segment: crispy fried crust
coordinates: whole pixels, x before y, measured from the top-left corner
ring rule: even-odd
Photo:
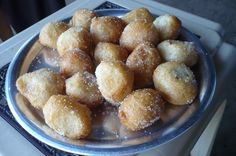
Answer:
[[[54,95],[50,97],[50,98],[47,102],[43,108],[43,114],[47,125],[57,132],[59,134],[67,137],[73,139],[78,139],[87,137],[90,133],[91,131],[91,113],[89,109],[87,107],[80,104],[75,99],[65,95]]]
[[[186,64],[188,66],[192,66],[196,64],[198,59],[198,56],[194,46],[193,42],[180,41],[176,40],[168,40],[161,42],[158,46],[158,50],[159,50],[162,57],[165,61],[174,61]]]
[[[98,64],[102,61],[120,61],[125,62],[129,54],[129,52],[124,48],[116,44],[104,42],[99,42],[96,47],[95,49],[94,56],[96,63],[97,64]]]
[[[90,32],[92,35],[93,39],[96,45],[99,42],[104,42],[119,43],[119,39],[122,32],[125,26],[125,22],[121,19],[117,17],[108,16],[105,16],[101,17],[94,17],[92,20],[92,22],[90,28]]]
[[[144,20],[140,20],[132,22],[126,26],[120,38],[120,45],[124,47],[130,51],[133,51],[138,44],[145,42],[145,41],[150,42],[156,46],[157,45],[159,41],[159,37],[158,32],[152,22],[148,22]]]
[[[56,49],[57,47],[57,42],[58,38],[62,33],[68,29],[69,29],[69,27],[66,23],[62,22],[54,22],[56,23],[51,22],[49,23],[47,23],[41,30],[39,36],[39,40],[41,44],[50,48]]]
[[[153,89],[142,89],[134,91],[125,98],[121,104],[119,108],[119,117],[121,121],[122,124],[126,126],[129,130],[135,131],[143,129],[151,125],[160,118],[160,114],[164,106],[165,102],[157,91]]]
[[[178,37],[181,27],[181,22],[176,16],[172,15],[165,14],[167,15],[163,15],[156,18],[153,23],[158,31],[159,35],[160,35],[160,39],[161,41],[169,39],[176,39]]]
[[[97,82],[100,90],[104,98],[111,103],[115,105],[117,105],[132,91],[133,87],[134,76],[133,73],[123,62],[119,61],[114,61],[112,62],[101,62],[97,67],[95,73],[97,78]]]
[[[131,11],[126,14],[121,18],[128,24],[134,21],[139,20],[146,20],[148,22],[153,22],[153,20],[154,20],[152,15],[149,11],[148,9],[144,8],[138,8],[136,9]]]
[[[57,49],[60,56],[61,56],[66,53],[66,52],[71,50],[78,49],[83,51],[89,54],[90,55],[92,55],[93,43],[92,38],[89,32],[89,31],[82,27],[76,26],[78,27],[72,27],[60,35],[57,41]]]
[[[152,77],[153,73],[156,68],[161,62],[161,58],[155,46],[149,42],[145,42],[140,44],[139,44],[129,56],[126,62],[126,64],[134,73],[134,83],[135,87],[140,88],[153,84]]]
[[[80,26],[88,30],[90,30],[91,21],[93,17],[97,17],[96,13],[90,10],[86,9],[80,9],[76,11],[73,16],[71,20],[72,27],[73,26]]]
[[[60,57],[60,61],[59,63],[60,67],[60,71],[65,77],[69,77],[78,72],[80,72],[82,73],[86,71],[92,73],[94,73],[94,68],[95,68],[93,63],[90,57],[85,52],[78,50],[70,50],[72,51],[68,51]]]
[[[16,84],[18,91],[28,99],[32,106],[37,107],[35,108],[41,109],[52,95],[63,94],[64,92],[65,82],[63,78],[58,74],[54,72],[49,69],[43,68],[44,69],[37,70],[31,73],[27,73],[21,76],[17,79]]]
[[[198,91],[197,87],[197,83],[194,75],[192,71],[185,65],[181,63],[175,62],[167,62],[160,65],[155,69],[153,77],[154,84],[156,89],[159,90],[162,95],[163,95],[164,99],[173,104],[177,105],[181,105],[188,104],[192,103],[196,96]]]
[[[71,96],[77,99],[82,103],[88,105],[86,106],[90,107],[96,106],[102,103],[102,96],[98,88],[98,87],[95,76],[87,72],[82,73],[78,72],[68,79],[66,81],[66,94]]]

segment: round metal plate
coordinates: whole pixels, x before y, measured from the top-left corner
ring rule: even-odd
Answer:
[[[117,116],[117,108],[107,105],[106,103],[101,107],[93,111],[94,118],[93,121],[93,131],[89,138],[80,140],[71,140],[59,135],[50,129],[45,123],[41,112],[31,107],[28,101],[21,95],[17,91],[15,84],[18,77],[23,74],[44,67],[49,67],[58,72],[57,61],[58,60],[54,59],[57,54],[56,52],[41,45],[38,41],[38,33],[33,36],[21,47],[12,61],[7,73],[6,84],[6,93],[9,106],[15,118],[24,129],[37,139],[53,147],[69,152],[80,154],[128,154],[137,153],[158,146],[171,140],[182,134],[197,122],[200,117],[209,106],[214,92],[216,80],[215,75],[215,69],[210,57],[196,36],[184,28],[182,27],[179,39],[182,40],[194,42],[198,51],[199,59],[198,64],[192,68],[197,79],[199,90],[199,94],[195,101],[192,104],[183,106],[166,105],[166,109],[161,119],[152,126],[137,132],[130,132],[121,125]],[[103,10],[95,11],[101,16],[121,16],[128,12],[128,10],[116,10]],[[68,17],[65,21],[69,21]]]

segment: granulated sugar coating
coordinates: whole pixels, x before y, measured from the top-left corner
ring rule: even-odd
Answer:
[[[155,137],[164,133],[158,130],[163,128],[175,119],[179,120],[182,116],[194,113],[194,109],[187,109],[187,105],[176,108],[171,107],[164,108],[165,100],[166,96],[160,88],[161,85],[166,85],[167,90],[174,89],[172,83],[191,84],[187,92],[194,95],[184,101],[184,104],[192,102],[197,94],[197,84],[193,72],[186,65],[193,66],[198,59],[190,59],[189,55],[194,49],[194,45],[189,42],[182,42],[174,40],[165,42],[169,46],[167,53],[162,51],[163,56],[159,52],[157,46],[163,36],[159,36],[160,32],[154,27],[152,14],[145,8],[138,8],[126,14],[123,18],[108,16],[99,16],[92,11],[85,9],[78,9],[68,25],[66,23],[67,30],[57,33],[46,31],[47,35],[52,35],[53,39],[47,43],[36,41],[29,53],[33,55],[33,60],[28,70],[31,73],[27,73],[19,77],[17,81],[17,88],[21,94],[26,97],[32,106],[38,108],[37,113],[41,114],[40,119],[43,125],[52,131],[51,134],[61,135],[63,139],[69,138],[70,140],[74,139],[87,138],[83,140],[75,140],[76,144],[85,143],[103,142],[107,143],[120,141],[121,145],[135,144],[138,145],[140,140]],[[186,56],[187,64],[182,64],[172,70],[163,70],[159,76],[154,71],[165,65],[169,57],[163,57],[169,55],[172,59],[173,48],[178,59]],[[176,90],[169,95],[172,99],[175,94],[186,95],[184,88]],[[63,25],[59,23],[49,24],[53,31]],[[163,78],[162,84],[156,84],[156,78]],[[27,60],[26,64],[31,61],[26,55]],[[50,47],[51,41],[56,45]],[[32,116],[39,116],[33,112]],[[169,76],[165,78],[165,73]],[[153,80],[155,83],[155,88],[153,85]]]
[[[43,56],[45,63],[53,67],[59,67],[59,63],[60,59],[59,55],[56,49],[52,49],[45,47],[43,48],[42,48],[41,52]]]
[[[95,73],[97,78],[97,82],[100,90],[104,98],[111,103],[115,105],[122,101],[132,90],[133,88],[133,83],[134,77],[133,73],[123,62],[119,61],[106,62],[102,61],[97,67]]]
[[[47,102],[43,108],[43,112],[46,123],[53,129],[61,135],[64,135],[69,138],[73,139],[77,139],[86,137],[90,134],[91,130],[91,114],[90,110],[86,107],[77,102],[76,99],[70,97],[66,95],[54,95],[50,97],[50,98]]]
[[[73,75],[78,72],[82,73],[86,71],[92,73],[94,72],[94,68],[95,68],[93,63],[89,55],[83,51],[82,51],[78,49],[76,49],[68,51],[60,57],[60,71],[64,77],[69,77]]]
[[[153,74],[153,73],[156,68],[161,62],[162,61],[159,53],[157,49],[152,43],[148,42],[143,42],[137,46],[129,56],[127,59],[126,64],[134,73],[134,84],[135,88],[141,88],[149,86],[153,84],[152,78]]]
[[[129,130],[135,131],[143,129],[151,125],[160,118],[160,114],[162,110],[163,106],[165,102],[157,91],[153,89],[141,89],[133,92],[127,96],[121,104],[120,108],[119,109],[119,117],[121,121],[121,123],[125,125]]]
[[[17,88],[21,94],[25,96],[30,102],[33,106],[39,109],[41,109],[52,95],[63,94],[64,92],[64,87],[65,83],[63,78],[57,73],[56,73],[49,69],[43,68],[44,69],[37,70],[31,73],[27,73],[19,77],[16,83]]]
[[[101,17],[94,17],[92,20],[92,22],[90,28],[90,32],[93,38],[95,44],[96,44],[100,42],[104,42],[119,43],[119,39],[123,30],[125,26],[126,25],[124,21],[117,17],[105,16]]]
[[[75,74],[71,77],[66,80],[66,94],[71,96],[75,98],[82,103],[87,105],[89,107],[97,106],[102,103],[103,98],[99,90],[98,91],[98,87],[95,76],[85,71],[86,72],[81,73],[79,72]]]
[[[195,98],[196,97],[198,92],[196,80],[194,75],[190,68],[183,64],[184,63],[172,62],[167,62],[160,65],[156,68],[154,72],[153,77],[154,84],[156,89],[160,91],[165,100],[173,104],[179,105],[183,105],[192,103]]]
[[[89,55],[91,54],[91,51],[93,47],[93,44],[91,35],[87,29],[78,26],[76,27],[72,27],[70,28],[66,31],[62,33],[59,37],[57,41],[57,49],[60,56],[64,55],[68,51],[76,49],[79,49],[85,52]]]

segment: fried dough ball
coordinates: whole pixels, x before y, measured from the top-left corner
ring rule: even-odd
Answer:
[[[93,39],[96,45],[99,42],[104,42],[119,43],[119,39],[122,32],[125,26],[125,22],[121,19],[117,17],[108,16],[105,16],[101,17],[94,17],[92,20],[91,26],[90,27],[90,31],[92,35]]]
[[[167,62],[158,66],[155,70],[153,75],[153,79],[155,87],[162,94],[164,99],[173,104],[177,105],[181,105],[188,104],[192,103],[195,98],[197,95],[197,83],[194,75],[192,71],[184,64],[176,62]]]
[[[91,51],[93,47],[93,43],[92,38],[89,32],[84,28],[78,26],[76,27],[72,27],[60,35],[57,42],[57,49],[60,56],[61,56],[66,53],[66,52],[70,50],[79,49],[91,55]]]
[[[163,15],[156,18],[153,23],[154,23],[155,26],[159,33],[161,41],[169,39],[176,39],[178,37],[181,27],[181,22],[176,16],[170,15],[166,14],[168,15]]]
[[[127,59],[126,64],[134,73],[134,83],[135,87],[139,87],[138,88],[147,86],[153,84],[152,77],[153,73],[156,68],[161,62],[161,58],[155,46],[149,42],[145,42],[140,44],[139,44],[129,56]]]
[[[93,17],[97,17],[96,13],[93,12],[93,11],[86,9],[80,9],[76,11],[73,16],[71,22],[72,26],[80,26],[87,29],[88,30],[90,30],[91,21]]]
[[[95,49],[94,56],[96,63],[97,64],[98,64],[102,61],[121,61],[125,62],[129,54],[129,52],[124,48],[116,44],[104,42],[99,42],[96,47]]]
[[[16,82],[16,86],[19,92],[27,98],[31,104],[33,106],[36,108],[41,109],[52,95],[63,94],[64,92],[65,82],[63,78],[58,74],[54,72],[49,69],[43,68],[30,73],[27,73],[19,77]]]
[[[126,26],[120,38],[120,44],[123,48],[124,47],[130,51],[133,51],[136,46],[141,43],[146,41],[149,42],[150,42],[156,46],[159,40],[158,32],[152,22],[148,22],[144,20],[140,20],[132,22]]]
[[[57,47],[57,42],[58,38],[62,33],[68,29],[69,29],[69,27],[66,23],[62,22],[51,22],[44,25],[44,26],[41,30],[39,36],[39,40],[41,44],[50,48],[56,49]]]
[[[71,139],[78,139],[87,137],[90,134],[91,130],[91,113],[89,109],[86,106],[82,105],[76,101],[77,100],[66,95],[54,95],[50,97],[50,98],[47,102],[43,108],[43,113],[45,120],[46,124],[54,130],[59,134],[63,136],[67,137]]]
[[[117,105],[132,91],[133,87],[134,76],[132,71],[122,62],[121,61],[105,62],[102,61],[97,67],[95,73],[97,78],[97,82],[99,87],[99,89],[105,99],[109,102],[115,105]]]
[[[98,87],[95,76],[87,72],[82,73],[78,72],[68,79],[66,81],[66,94],[75,98],[82,103],[87,105],[89,107],[98,105],[102,103],[102,96],[98,88]]]
[[[125,98],[122,102],[119,108],[119,117],[122,124],[126,126],[129,130],[135,131],[143,129],[151,125],[160,118],[160,115],[164,106],[165,102],[157,91],[153,89],[141,89],[134,91]]]
[[[186,64],[188,66],[192,66],[196,64],[198,59],[198,56],[193,43],[191,42],[182,41],[174,40],[168,40],[161,42],[158,46],[158,50],[159,50],[162,57],[165,61],[174,61]]]
[[[153,18],[152,14],[150,13],[148,9],[144,8],[138,8],[136,9],[131,11],[124,15],[122,18],[127,24],[137,20],[146,20],[148,22],[153,22],[154,19]]]
[[[78,72],[80,72],[82,73],[86,71],[92,73],[94,72],[94,66],[92,61],[88,54],[80,50],[72,50],[67,52],[61,56],[59,64],[60,66],[60,71],[65,77],[69,77]]]

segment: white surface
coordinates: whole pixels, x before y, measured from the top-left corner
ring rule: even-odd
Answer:
[[[191,152],[191,156],[210,156],[210,155],[214,142],[221,120],[223,116],[226,104],[226,100],[225,100],[218,109],[217,111],[202,134],[195,145]]]
[[[220,81],[221,82],[225,80],[226,77],[227,79],[228,74],[234,70],[236,70],[231,68],[235,68],[236,60],[235,62],[236,54],[236,47],[235,47],[232,45],[224,42],[220,48],[218,53],[216,53],[215,59],[218,66],[224,66],[220,68],[219,68],[217,72],[218,74],[222,75],[218,81],[218,82]]]
[[[0,156],[33,156],[43,156],[43,154],[34,146],[29,142],[20,134],[4,120],[0,117]]]

